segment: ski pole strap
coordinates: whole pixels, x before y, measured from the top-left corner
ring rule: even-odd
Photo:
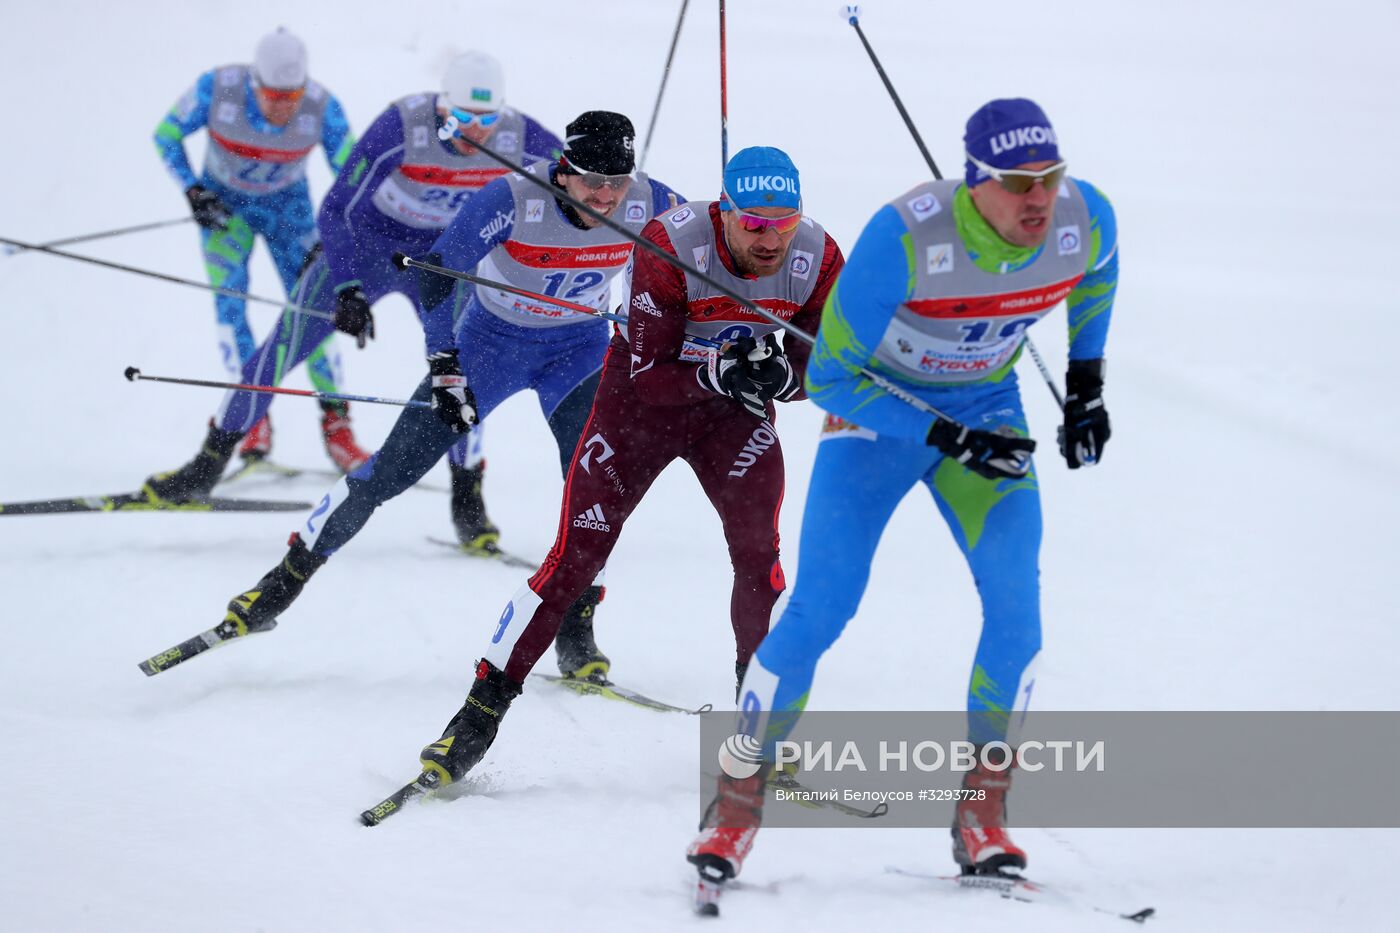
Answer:
[[[350,401],[406,407],[431,408],[428,401],[394,399],[385,397],[339,393],[329,393],[307,390],[184,378],[145,375],[136,367],[130,366],[123,372],[128,381],[147,381],[273,394],[300,396],[332,401]]]
[[[334,314],[283,301],[279,301],[243,292],[185,278],[73,253],[39,244],[0,237],[0,243],[8,244],[26,250],[33,251],[181,285],[283,309],[327,320],[334,320]]]

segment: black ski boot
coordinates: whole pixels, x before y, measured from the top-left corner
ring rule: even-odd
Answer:
[[[475,467],[469,468],[450,464],[451,488],[451,517],[458,540],[464,550],[473,551],[492,551],[497,549],[500,535],[499,529],[487,516],[482,490],[485,465],[484,460]]]
[[[206,437],[198,454],[188,463],[176,470],[155,474],[147,479],[142,490],[154,504],[179,504],[206,498],[217,484],[243,434],[221,431],[211,419]]]
[[[566,677],[606,682],[611,660],[598,649],[594,638],[593,621],[596,608],[604,597],[604,587],[590,586],[565,613],[555,640],[559,670]]]
[[[440,739],[424,748],[419,756],[423,772],[436,775],[442,787],[462,779],[481,759],[494,741],[501,720],[512,702],[522,691],[521,685],[510,680],[504,673],[483,659],[477,665],[475,681],[462,707],[449,723]]]
[[[232,627],[237,636],[269,631],[276,626],[276,619],[300,594],[306,582],[329,558],[308,550],[299,534],[294,533],[289,540],[289,550],[279,564],[266,574],[250,589],[233,598],[228,605],[228,610],[223,624]]]

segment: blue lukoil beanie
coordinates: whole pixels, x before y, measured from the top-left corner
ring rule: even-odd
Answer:
[[[762,207],[785,207],[798,210],[801,205],[799,173],[788,155],[780,149],[769,147],[750,147],[737,152],[727,163],[723,174],[724,196],[720,202],[720,210],[729,210],[731,198],[734,206],[743,209]]]
[[[1021,164],[1038,161],[1057,161],[1061,159],[1054,130],[1043,110],[1028,98],[992,100],[977,110],[967,121],[964,138],[966,153],[998,169],[1009,169]],[[968,160],[965,164],[965,181],[970,188],[990,177]]]

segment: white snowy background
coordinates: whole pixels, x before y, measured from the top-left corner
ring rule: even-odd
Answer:
[[[1395,224],[1399,13],[1394,2],[961,3],[869,2],[862,23],[943,171],[959,174],[962,122],[991,96],[1034,96],[1054,120],[1073,173],[1100,185],[1117,207],[1123,256],[1106,395],[1116,432],[1100,469],[1069,473],[1055,454],[1052,401],[1027,362],[1022,389],[1043,454],[1045,650],[1035,697],[1040,709],[1342,710],[1395,708],[1397,518]],[[147,680],[136,662],[220,620],[224,604],[278,560],[294,515],[98,515],[0,519],[0,927],[9,930],[229,931],[688,929],[692,871],[682,858],[696,813],[696,722],[537,687],[519,699],[481,772],[493,791],[416,808],[369,832],[355,815],[416,774],[416,755],[458,707],[489,629],[523,573],[457,557],[424,537],[451,534],[444,494],[413,490],[394,501],[318,576],[275,633]],[[154,155],[152,129],[202,69],[248,58],[259,35],[283,23],[307,39],[313,75],[340,96],[357,131],[401,94],[434,87],[450,53],[481,46],[504,60],[510,101],[558,130],[582,109],[621,109],[645,132],[679,3],[654,0],[575,2],[107,3],[55,1],[8,6],[0,34],[0,235],[40,240],[181,215],[186,204]],[[121,369],[221,379],[209,295],[37,254],[0,258],[0,501],[122,491],[193,454],[218,393],[122,381]],[[1400,849],[1396,831],[1066,831],[1019,831],[1034,876],[1111,908],[1158,907],[1155,930],[1400,928],[1387,889]],[[807,207],[848,249],[874,209],[926,177],[926,170],[853,32],[826,0],[731,0],[729,19],[729,145],[778,144],[800,165]],[[1123,929],[1107,916],[929,887],[883,870],[950,871],[945,831],[764,831],[720,923],[735,929]],[[598,631],[621,682],[675,702],[725,704],[733,696],[728,568],[718,522],[685,466],[668,470],[632,519],[613,559]],[[812,709],[959,708],[978,631],[978,608],[967,570],[926,494],[916,490],[888,528],[861,611],[819,671]],[[719,161],[716,3],[694,0],[646,168],[693,199],[717,194]],[[505,404],[488,424],[488,502],[510,548],[539,558],[552,541],[560,485],[554,448],[532,395]],[[405,396],[422,375],[421,335],[407,303],[395,296],[375,308],[380,336],[364,353],[342,338],[349,391]],[[789,482],[783,526],[790,579],[820,413],[804,402],[781,415]],[[89,244],[80,251],[186,276],[203,275],[190,226]],[[279,462],[323,467],[315,404],[283,398],[273,408]],[[393,409],[354,405],[359,440],[373,448],[391,426]],[[1062,375],[1064,319],[1055,314],[1033,336]],[[244,493],[312,499],[325,483],[296,481]],[[252,290],[281,294],[260,246]],[[319,152],[310,170],[318,198],[330,181]],[[260,336],[276,312],[251,310]],[[1336,750],[1359,767],[1366,748]]]

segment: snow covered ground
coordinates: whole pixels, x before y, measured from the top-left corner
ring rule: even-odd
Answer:
[[[1400,198],[1388,172],[1397,144],[1394,2],[987,4],[868,3],[862,23],[944,172],[957,173],[963,119],[990,96],[1032,95],[1049,110],[1075,174],[1098,183],[1119,211],[1123,276],[1110,344],[1107,398],[1116,431],[1102,468],[1070,474],[1053,453],[1053,403],[1028,364],[1023,391],[1043,450],[1045,652],[1036,694],[1041,709],[1395,709],[1396,601],[1386,581],[1400,553],[1393,266]],[[538,688],[520,698],[482,772],[486,794],[415,808],[371,833],[355,815],[414,774],[417,752],[456,710],[487,632],[522,574],[458,558],[424,539],[450,533],[443,495],[414,490],[392,503],[318,577],[275,633],[148,681],[135,662],[219,620],[224,603],[279,558],[289,516],[137,515],[0,520],[0,792],[7,804],[0,850],[0,925],[9,930],[687,929],[691,872],[681,856],[695,826],[695,723]],[[505,60],[511,102],[558,128],[583,109],[621,109],[645,131],[678,3],[657,0],[593,3],[348,2],[314,8],[253,0],[232,6],[52,2],[9,8],[1,35],[0,235],[39,240],[180,215],[185,206],[148,140],[162,113],[205,67],[248,58],[259,34],[282,22],[308,39],[313,74],[339,95],[360,130],[395,96],[432,87],[451,52],[481,45]],[[124,490],[190,456],[219,397],[206,390],[123,382],[121,369],[221,379],[207,295],[45,256],[0,258],[0,501]],[[1158,907],[1157,930],[1396,928],[1385,879],[1400,853],[1397,831],[1064,831],[1021,831],[1036,876],[1111,907]],[[848,248],[870,213],[926,173],[856,38],[827,2],[729,3],[730,145],[782,145],[801,167],[808,209]],[[845,929],[1117,929],[1115,918],[931,889],[883,870],[948,871],[945,833],[856,830],[764,832],[721,922],[732,928]],[[732,691],[727,564],[719,524],[681,465],[665,474],[632,520],[612,562],[599,636],[626,684],[681,703],[726,702]],[[822,666],[813,709],[956,708],[962,701],[979,616],[968,574],[933,507],[917,492],[891,522],[860,614]],[[694,199],[716,194],[719,163],[715,3],[697,0],[690,11],[647,169]],[[559,486],[552,443],[532,397],[515,398],[490,420],[487,498],[511,548],[541,557],[552,539]],[[376,308],[381,337],[364,353],[343,342],[349,391],[405,395],[421,376],[421,337],[408,305],[396,297]],[[178,228],[85,246],[90,254],[199,278],[195,232]],[[783,526],[790,575],[819,414],[807,403],[785,410],[781,430],[791,475]],[[323,466],[313,404],[286,398],[273,407],[278,461]],[[382,439],[395,412],[356,405],[355,424],[367,447]],[[1063,319],[1056,314],[1034,336],[1062,372]],[[258,254],[253,291],[278,294],[270,263]],[[311,498],[322,484],[297,482],[260,491]],[[311,167],[315,191],[329,184],[323,161]],[[255,330],[266,334],[273,311],[255,309]]]

